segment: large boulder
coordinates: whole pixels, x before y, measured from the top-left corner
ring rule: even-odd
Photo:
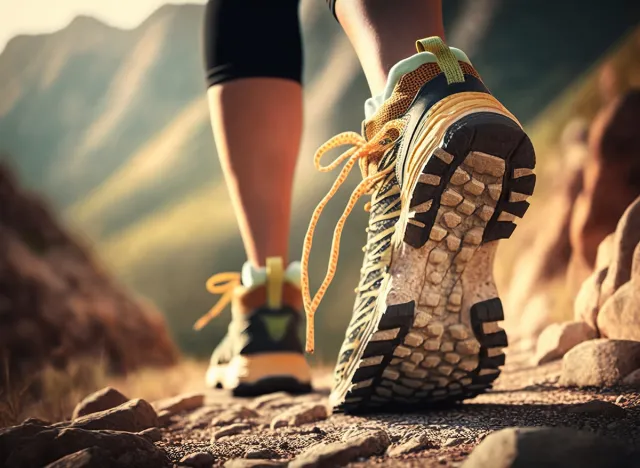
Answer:
[[[640,244],[636,244],[634,255],[630,256],[633,258],[632,266],[630,274],[630,279],[614,292],[612,296],[603,304],[597,317],[597,325],[603,337],[615,339],[622,339],[640,341]]]
[[[88,356],[100,357],[112,371],[125,372],[147,365],[169,365],[177,360],[177,350],[170,337],[162,316],[148,304],[137,299],[115,282],[91,257],[87,250],[78,243],[60,226],[41,199],[20,189],[7,168],[0,166],[0,315],[2,322],[0,329],[0,354],[9,358],[10,373],[14,381],[21,376],[35,373],[45,365],[64,366],[69,362]]]
[[[533,428],[516,428],[503,429],[491,434],[478,445],[463,464],[461,468],[566,468],[570,467],[591,468],[625,468],[634,466],[634,454],[631,448],[627,447],[616,441],[594,434],[566,428],[539,427]]]
[[[560,381],[560,385],[584,387],[595,386],[608,387],[618,384],[627,376],[640,367],[640,342],[620,340],[596,339],[581,343],[568,352],[564,357],[562,363],[562,371]]]
[[[583,182],[582,190],[576,200],[571,220],[570,233],[572,252],[572,263],[579,263],[588,267],[583,269],[584,280],[595,264],[598,247],[608,234],[614,231],[627,207],[640,195],[640,133],[637,129],[637,117],[640,113],[640,90],[631,90],[619,98],[612,101],[599,112],[591,126],[589,134],[589,156],[584,162]],[[611,276],[603,289],[611,288],[615,289],[625,282],[620,279],[631,265],[624,262],[629,257],[639,239],[636,239],[627,255],[620,249],[619,262],[614,259],[615,268],[610,271]]]
[[[634,260],[634,252],[640,240],[640,196],[631,203],[619,221],[614,235],[613,246],[613,253],[608,268],[607,274],[602,284],[599,304],[602,308],[604,304],[619,288],[630,280],[632,275],[632,267]]]

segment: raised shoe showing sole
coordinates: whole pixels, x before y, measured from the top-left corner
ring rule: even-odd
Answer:
[[[414,134],[408,153],[410,162],[395,170],[409,196],[402,206],[392,239],[392,252],[388,272],[382,281],[373,314],[330,397],[335,411],[359,412],[408,406],[412,409],[471,398],[491,387],[506,359],[501,349],[507,346],[507,335],[495,323],[505,318],[493,279],[493,262],[498,240],[510,237],[515,228],[514,220],[524,215],[529,205],[526,199],[533,193],[535,156],[530,140],[519,125],[507,115],[493,109],[484,112],[481,107],[475,111],[460,112],[444,131],[435,130]]]

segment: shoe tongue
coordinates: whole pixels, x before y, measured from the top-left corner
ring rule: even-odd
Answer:
[[[250,288],[267,284],[267,272],[266,267],[253,267],[249,261],[246,261],[243,265],[241,275],[242,285],[246,288]],[[301,271],[300,262],[295,261],[290,263],[284,273],[284,277],[285,281],[290,283],[299,287],[300,285]]]
[[[420,52],[402,60],[392,67],[389,73],[386,85],[382,93],[376,96],[370,98],[365,101],[365,119],[368,120],[372,118],[385,101],[391,97],[396,86],[401,78],[405,75],[414,72],[421,66],[428,63],[438,64],[436,55],[430,52]],[[471,62],[464,52],[455,48],[450,48],[451,51],[458,60],[467,63],[471,66]],[[382,125],[387,122],[381,122]]]

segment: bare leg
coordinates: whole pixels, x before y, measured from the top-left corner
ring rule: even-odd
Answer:
[[[444,31],[441,0],[337,0],[336,5],[336,13],[339,20],[357,53],[373,95],[379,94],[384,88],[389,70],[399,61],[416,53],[415,41],[424,37],[437,36],[444,38]]]
[[[245,78],[212,86],[208,92],[214,138],[249,261],[255,266],[264,266],[267,257],[275,256],[282,257],[286,262],[289,235],[291,196],[294,171],[299,149],[302,126],[302,89],[300,84],[291,80],[276,78]]]

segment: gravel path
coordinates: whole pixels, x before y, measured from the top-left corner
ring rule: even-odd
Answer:
[[[288,462],[312,446],[343,441],[348,445],[362,434],[385,430],[391,443],[388,453],[355,460],[348,466],[458,466],[478,443],[491,432],[513,426],[553,426],[579,429],[616,439],[628,446],[640,446],[640,393],[621,389],[582,390],[562,388],[557,385],[560,362],[537,367],[509,364],[491,392],[461,405],[426,412],[395,414],[375,414],[364,416],[331,415],[327,418],[322,407],[329,392],[330,374],[320,374],[315,380],[317,393],[299,397],[277,394],[257,399],[236,399],[222,391],[208,392],[205,405],[199,409],[173,416],[162,432],[162,440],[156,444],[163,447],[174,463],[195,452],[208,452],[215,457],[214,466],[223,466],[229,459],[246,458]],[[391,453],[398,445],[417,440],[421,441],[412,453]],[[605,401],[611,404],[580,406],[593,400]],[[274,428],[276,418],[282,421],[282,427]]]

